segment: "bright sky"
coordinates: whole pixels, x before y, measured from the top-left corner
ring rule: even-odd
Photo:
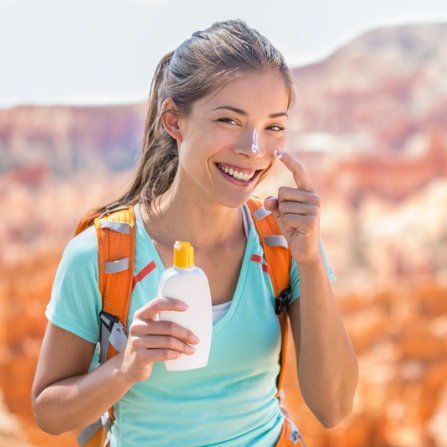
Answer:
[[[284,54],[289,65],[293,67],[322,59],[334,50],[366,30],[387,24],[447,21],[447,0],[238,0],[213,1],[207,0],[78,0],[74,1],[54,0],[0,0],[0,107],[8,107],[19,104],[96,104],[129,103],[146,101],[153,72],[162,56],[176,47],[195,31],[205,29],[215,21],[240,17],[267,37]]]

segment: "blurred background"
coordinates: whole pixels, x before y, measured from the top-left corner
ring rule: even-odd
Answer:
[[[321,232],[329,259],[337,278],[333,285],[337,302],[360,363],[360,379],[353,415],[336,429],[325,430],[304,405],[299,393],[292,357],[289,362],[285,389],[288,406],[309,447],[441,447],[447,445],[447,7],[445,0],[356,2],[352,0],[312,1],[277,0],[275,4],[229,0],[221,4],[201,1],[126,0],[59,2],[52,0],[0,0],[0,319],[0,446],[75,446],[74,433],[52,438],[39,430],[34,421],[30,401],[31,385],[46,323],[44,313],[59,260],[82,214],[91,207],[114,201],[129,184],[141,142],[150,82],[158,60],[197,30],[203,30],[218,20],[240,17],[270,39],[284,53],[296,81],[297,100],[289,119],[287,148],[304,165],[323,202]],[[264,198],[293,180],[279,165],[258,192]]]

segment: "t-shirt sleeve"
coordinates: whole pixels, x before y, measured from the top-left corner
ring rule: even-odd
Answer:
[[[290,273],[291,286],[292,296],[291,303],[297,299],[300,295],[300,289],[298,269],[295,260],[292,259],[292,263]],[[322,242],[320,237],[320,246],[323,256],[324,261],[327,271],[329,279],[331,282],[335,280],[335,276],[328,262],[325,250]]]
[[[97,240],[95,228],[91,227],[70,241],[65,250],[58,268],[52,290],[51,299],[47,307],[45,315],[51,323],[68,331],[92,343],[98,343],[100,327],[99,316],[102,306],[102,301],[98,286],[99,277]]]

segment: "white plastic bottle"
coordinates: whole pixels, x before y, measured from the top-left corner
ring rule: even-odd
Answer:
[[[174,265],[162,274],[157,295],[181,300],[188,305],[188,309],[182,312],[170,311],[162,311],[159,315],[160,320],[174,322],[192,331],[201,341],[195,346],[195,352],[191,355],[184,354],[177,359],[164,361],[164,365],[168,371],[177,371],[201,368],[207,365],[209,356],[212,334],[212,304],[208,280],[204,272],[194,265],[194,250],[190,243],[177,241],[174,246]]]

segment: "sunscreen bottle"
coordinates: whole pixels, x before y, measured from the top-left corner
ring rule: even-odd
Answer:
[[[212,333],[212,306],[210,290],[206,275],[199,267],[194,266],[194,250],[190,243],[177,241],[174,246],[174,265],[162,274],[159,285],[158,295],[183,301],[188,305],[188,309],[182,312],[170,311],[162,311],[159,315],[160,320],[174,322],[190,330],[199,338],[200,342],[194,346],[195,352],[191,355],[183,354],[178,359],[168,360],[163,363],[168,371],[190,370],[205,367],[208,362]]]

